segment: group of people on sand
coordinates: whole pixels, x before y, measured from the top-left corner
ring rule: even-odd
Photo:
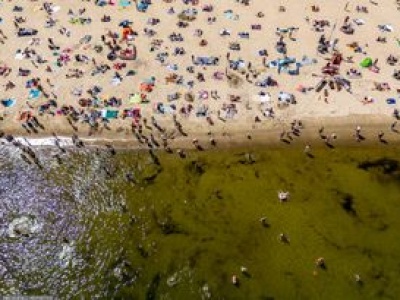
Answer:
[[[252,114],[253,126],[266,120],[281,119],[280,111],[297,104],[300,97],[289,91],[281,91],[276,102],[267,89],[271,91],[282,84],[281,75],[298,76],[303,68],[317,64],[317,60],[305,56],[300,60],[291,55],[292,43],[296,42],[295,33],[304,29],[294,26],[276,28],[276,41],[274,49],[256,49],[256,60],[241,59],[242,45],[262,28],[264,13],[259,10],[252,19],[251,32],[238,27],[237,39],[233,39],[234,31],[227,28],[220,30],[214,27],[221,16],[214,14],[220,4],[209,4],[202,1],[164,1],[160,3],[149,1],[135,1],[144,10],[131,9],[127,3],[122,4],[112,1],[82,1],[82,7],[68,5],[66,10],[52,2],[36,0],[29,6],[3,2],[1,8],[5,13],[0,24],[0,43],[7,46],[17,36],[21,42],[14,57],[21,62],[21,66],[15,68],[5,60],[0,63],[0,79],[7,95],[20,94],[21,80],[26,80],[25,88],[29,89],[29,100],[22,106],[16,101],[20,108],[18,118],[22,127],[29,134],[47,130],[47,124],[40,126],[42,117],[64,118],[75,133],[85,124],[89,126],[88,135],[94,135],[103,129],[112,130],[113,124],[117,123],[117,131],[124,127],[132,130],[139,143],[150,148],[159,144],[156,137],[167,140],[188,135],[183,128],[183,122],[191,123],[193,118],[203,120],[205,127],[225,127],[230,120],[243,118],[245,114]],[[317,18],[323,8],[319,5],[312,5],[311,12],[317,17],[305,19],[311,26],[311,30],[321,36],[315,47],[320,54],[331,56],[328,63],[320,69],[321,82],[315,86],[296,88],[300,93],[323,92],[326,104],[330,89],[344,89],[353,94],[351,80],[342,75],[343,63],[351,61],[352,57],[343,57],[338,48],[338,41],[330,39],[327,32],[332,28],[331,20]],[[209,44],[205,28],[196,28],[196,22],[202,15],[206,16],[211,29],[217,31],[222,39],[232,39],[228,50],[219,49],[221,55],[204,55]],[[163,5],[167,16],[176,18],[176,29],[172,28],[169,36],[160,36],[156,30],[166,22],[161,16],[154,17],[150,14],[152,6]],[[157,75],[139,80],[142,73],[149,71],[138,68],[138,60],[153,60],[166,73],[165,82]],[[145,24],[137,24],[111,11],[118,6],[129,16],[131,12],[149,14]],[[280,140],[288,143],[301,134],[302,122],[295,121],[291,128],[281,133]],[[249,87],[259,89],[257,110],[240,91]],[[354,27],[363,22],[346,17],[340,31],[344,34],[352,36]],[[30,27],[32,10],[45,16],[42,28]],[[224,11],[223,18],[239,23],[242,16],[231,8]],[[194,37],[202,56],[189,50],[186,41]],[[392,53],[386,60],[396,76],[397,56]],[[216,89],[209,90],[202,87],[209,84],[213,86],[226,84],[231,88],[223,93]],[[353,66],[345,74],[360,78],[363,71]],[[100,35],[88,34],[87,28],[101,23]],[[377,91],[386,92],[392,89],[388,83],[377,82]],[[371,10],[359,5],[354,8],[358,14],[368,14]],[[392,32],[393,27],[385,23],[379,27],[382,33]],[[358,43],[354,49],[355,53],[366,53],[366,48]],[[379,71],[376,59],[368,67],[372,72]],[[138,50],[139,43],[148,44],[148,53]],[[66,91],[60,85],[60,74],[64,77],[61,81],[70,82]],[[237,1],[246,9],[252,6],[252,1]],[[139,81],[136,89],[125,85],[129,82]],[[78,37],[78,44],[72,45],[64,42]],[[96,8],[102,8],[102,15],[90,14]],[[162,124],[167,117],[168,125],[162,127],[157,119],[162,116]],[[165,99],[151,96],[160,90]],[[328,145],[336,138],[330,135],[325,140]],[[110,87],[100,84],[105,77],[109,81]],[[217,145],[214,134],[209,140],[211,145]],[[279,6],[279,12],[284,13],[287,8]],[[176,91],[168,94],[171,85]],[[355,134],[357,141],[361,138],[361,134]],[[188,36],[188,27],[194,36]],[[197,149],[201,149],[198,143],[193,143]],[[2,27],[12,22],[12,27]],[[146,103],[153,103],[150,110]],[[146,123],[151,117],[152,125]],[[271,61],[271,56],[280,58]]]

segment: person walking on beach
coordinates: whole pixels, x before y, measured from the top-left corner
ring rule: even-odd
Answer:
[[[392,132],[398,132],[396,128],[397,122],[398,121],[394,121],[391,125],[391,126],[390,128]]]
[[[384,132],[382,131],[381,130],[378,134],[378,139],[380,142],[384,142],[385,141],[383,137],[384,137]]]
[[[361,131],[361,126],[358,125],[355,130],[357,135],[359,135]]]
[[[325,139],[324,132],[324,126],[321,126],[318,131],[318,133],[321,139]]]
[[[286,134],[286,132],[284,129],[280,134],[280,140],[283,141]]]
[[[358,125],[355,130],[355,138],[357,142],[361,142],[361,126]]]

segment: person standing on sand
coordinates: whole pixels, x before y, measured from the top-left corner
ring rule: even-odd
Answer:
[[[331,141],[331,136],[326,136],[325,140],[325,144],[328,146],[332,146]]]
[[[177,149],[177,152],[180,158],[185,158],[186,157],[186,153],[181,149]]]
[[[217,144],[215,138],[211,137],[209,140],[211,145],[215,147]]]

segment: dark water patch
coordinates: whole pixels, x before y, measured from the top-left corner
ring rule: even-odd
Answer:
[[[214,192],[214,194],[215,198],[219,200],[225,199],[224,198],[222,190],[218,189]]]
[[[149,185],[154,184],[158,176],[162,173],[163,169],[161,168],[157,168],[154,170],[155,169],[147,171],[143,176],[143,178],[142,180],[145,185]]]
[[[258,299],[263,300],[275,300],[275,298],[271,296],[260,296],[260,298]]]
[[[390,227],[390,225],[386,222],[385,217],[386,216],[379,213],[374,211],[375,212],[370,212],[367,216],[367,221],[366,223],[369,227],[382,232],[388,230]]]
[[[145,248],[143,245],[144,244],[138,244],[136,247],[136,249],[141,257],[146,259],[147,258],[149,257],[149,253]]]
[[[386,223],[383,222],[379,224],[378,225],[376,229],[379,231],[386,231],[390,226]]]
[[[340,204],[343,210],[350,215],[354,217],[357,217],[357,212],[354,205],[354,198],[351,194],[335,189],[333,190],[335,194],[339,199]]]
[[[193,175],[199,176],[203,175],[206,171],[206,162],[200,159],[196,159],[198,160],[193,160],[189,162],[186,166],[186,171]]]
[[[375,266],[371,269],[369,276],[375,280],[385,280],[385,278],[384,271],[382,269]]]
[[[173,219],[171,215],[170,216],[171,211],[163,211],[159,216],[154,210],[152,214],[155,223],[160,230],[163,235],[184,234],[188,234],[187,232],[183,230],[179,224],[175,221]]]
[[[197,265],[199,260],[200,260],[201,256],[206,255],[207,253],[206,249],[196,248],[193,253],[189,255],[188,260],[188,266],[190,269],[194,269]]]
[[[304,173],[302,169],[295,169],[294,172],[297,176],[300,176]]]
[[[385,255],[383,251],[379,251],[370,247],[354,244],[357,242],[350,240],[346,242],[350,243],[352,244],[346,245],[341,245],[338,243],[334,241],[329,237],[317,229],[315,227],[311,226],[316,234],[328,245],[339,251],[357,252],[364,256],[366,256],[368,259],[373,261],[374,259],[383,257]],[[396,260],[395,256],[393,259]]]
[[[338,244],[338,243],[333,241],[321,232],[314,227],[316,226],[310,226],[317,235],[318,236],[328,245],[331,247],[332,247],[337,250],[342,250],[344,248],[343,246]]]
[[[389,158],[379,158],[381,159],[372,160],[368,160],[361,162],[358,164],[358,168],[359,168],[366,171],[372,171],[376,173],[378,175],[384,175],[384,178],[387,178],[395,180],[400,181],[400,162],[397,160]]]
[[[208,199],[213,200],[222,200],[224,199],[224,195],[222,190],[220,189],[217,189],[213,190],[208,198]]]
[[[158,224],[162,234],[164,235],[181,234],[187,234],[186,232],[181,229],[177,223],[173,222],[173,220],[172,219],[168,219],[161,222],[158,223]]]
[[[156,300],[158,291],[161,281],[162,276],[161,275],[160,273],[157,273],[153,278],[150,283],[146,293],[145,299],[148,300]]]

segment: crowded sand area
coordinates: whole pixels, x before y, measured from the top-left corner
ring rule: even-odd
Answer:
[[[301,1],[221,0],[217,1],[189,0],[86,1],[0,0],[0,129],[3,135],[38,137],[76,135],[83,139],[134,142],[153,147],[174,145],[175,141],[186,140],[198,145],[198,140],[215,141],[248,139],[291,143],[303,130],[308,128],[307,140],[319,136],[328,144],[342,132],[359,142],[365,138],[360,132],[368,127],[367,139],[395,141],[400,95],[399,30],[395,21],[400,15],[400,4],[394,0],[358,1]],[[322,125],[330,130],[329,135],[323,134]]]

